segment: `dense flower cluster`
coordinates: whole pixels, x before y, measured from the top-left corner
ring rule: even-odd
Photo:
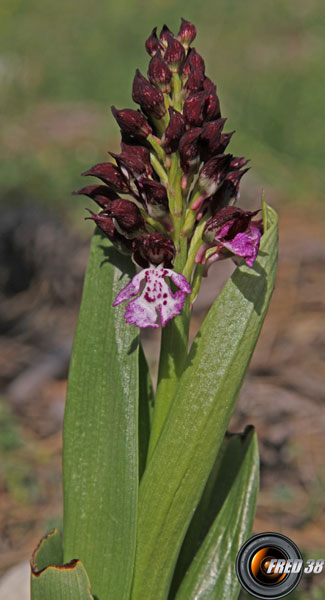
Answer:
[[[204,60],[191,45],[196,35],[195,26],[183,19],[177,37],[165,25],[158,37],[156,27],[144,44],[151,58],[146,79],[137,69],[133,82],[132,97],[140,109],[116,109],[113,105],[112,112],[121,130],[121,154],[111,154],[114,161],[97,164],[83,174],[99,178],[102,184],[86,186],[76,193],[88,195],[101,209],[98,214],[91,213],[91,218],[121,251],[131,255],[136,264],[143,269],[118,296],[114,304],[139,296],[129,303],[125,316],[126,320],[141,327],[157,327],[159,315],[162,326],[180,312],[187,295],[191,293],[190,283],[203,264],[205,273],[211,262],[229,257],[243,257],[251,267],[257,255],[262,229],[261,220],[252,221],[257,212],[244,211],[233,206],[238,196],[240,180],[247,170],[247,161],[242,157],[235,157],[226,150],[234,132],[224,133],[226,119],[221,117],[220,105],[215,86],[205,73]],[[170,278],[180,289],[173,294],[166,282],[165,277]],[[140,294],[140,288],[143,281],[146,285]]]

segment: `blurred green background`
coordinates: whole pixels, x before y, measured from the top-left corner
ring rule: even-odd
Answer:
[[[145,71],[148,63],[144,42],[154,25],[162,26],[165,22],[177,33],[181,16],[194,22],[199,30],[194,45],[205,58],[208,75],[217,83],[223,115],[228,117],[228,130],[237,129],[231,145],[231,152],[252,158],[252,168],[242,186],[243,193],[256,193],[256,202],[262,187],[279,201],[311,202],[319,200],[324,182],[324,119],[325,8],[323,0],[246,0],[207,0],[203,3],[195,1],[145,0],[94,1],[84,0],[2,0],[0,11],[1,35],[0,47],[1,111],[1,197],[6,204],[32,200],[53,205],[60,210],[85,205],[84,198],[71,199],[70,192],[83,184],[78,174],[96,162],[105,160],[107,150],[117,148],[119,131],[108,109],[111,104],[121,107],[132,106],[131,87],[135,67]]]

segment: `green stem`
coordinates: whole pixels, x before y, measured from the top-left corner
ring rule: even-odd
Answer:
[[[152,165],[156,172],[159,176],[162,182],[166,185],[168,185],[168,178],[167,174],[165,170],[155,155],[151,151],[150,156],[150,160]]]
[[[168,322],[166,326],[162,331],[161,346],[158,376],[158,383],[155,401],[154,413],[148,451],[147,462],[150,460],[161,432],[170,407],[178,385],[179,380],[182,374],[188,351],[188,338],[190,317],[189,298],[187,298],[181,314]]]
[[[190,282],[197,252],[202,243],[202,235],[206,222],[210,215],[209,211],[201,220],[197,226],[194,233],[190,246],[186,263],[183,272],[183,274],[187,279]]]
[[[173,105],[174,109],[180,112],[181,112],[182,108],[182,82],[181,77],[177,74],[179,73],[173,73],[172,76],[172,95]]]
[[[190,296],[190,306],[192,306],[198,295],[200,288],[204,271],[205,266],[201,264],[197,264],[195,270],[191,287],[192,288],[192,292]]]
[[[160,119],[154,118],[156,117],[151,117],[152,123],[154,124],[155,128],[160,136],[163,134],[168,125],[170,117],[169,116],[169,112],[167,111]]]
[[[166,155],[165,152],[161,146],[159,138],[157,138],[151,134],[147,137],[147,140],[150,144],[160,160],[164,165],[166,159]]]

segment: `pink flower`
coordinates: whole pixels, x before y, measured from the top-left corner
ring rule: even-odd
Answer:
[[[145,281],[145,285],[140,295],[136,298],[128,303],[124,317],[127,323],[134,324],[140,328],[151,327],[155,328],[159,327],[158,317],[160,317],[162,327],[164,327],[169,320],[180,313],[185,301],[186,295],[190,293],[191,289],[185,277],[171,269],[164,268],[161,266],[156,267],[152,266],[135,275],[131,281],[117,296],[113,304],[115,306],[138,295],[139,294],[142,281]],[[173,283],[179,287],[180,289],[173,293],[164,279],[169,276]]]
[[[260,243],[260,239],[262,234],[262,225],[261,221],[252,221],[252,218],[260,211],[245,211],[239,208],[229,206],[222,209],[213,217],[208,220],[203,233],[203,244],[199,249],[196,256],[195,262],[209,265],[213,262],[233,255],[244,258],[248,266],[252,267],[256,259]],[[207,262],[205,255],[207,250],[212,247],[216,247],[215,252],[209,256]]]

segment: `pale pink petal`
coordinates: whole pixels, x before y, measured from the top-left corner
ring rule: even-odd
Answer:
[[[151,327],[155,328],[159,327],[157,320],[157,315],[156,306],[147,302],[142,295],[140,297],[133,300],[127,305],[126,310],[124,317],[126,321],[130,324],[135,324],[140,328]]]

